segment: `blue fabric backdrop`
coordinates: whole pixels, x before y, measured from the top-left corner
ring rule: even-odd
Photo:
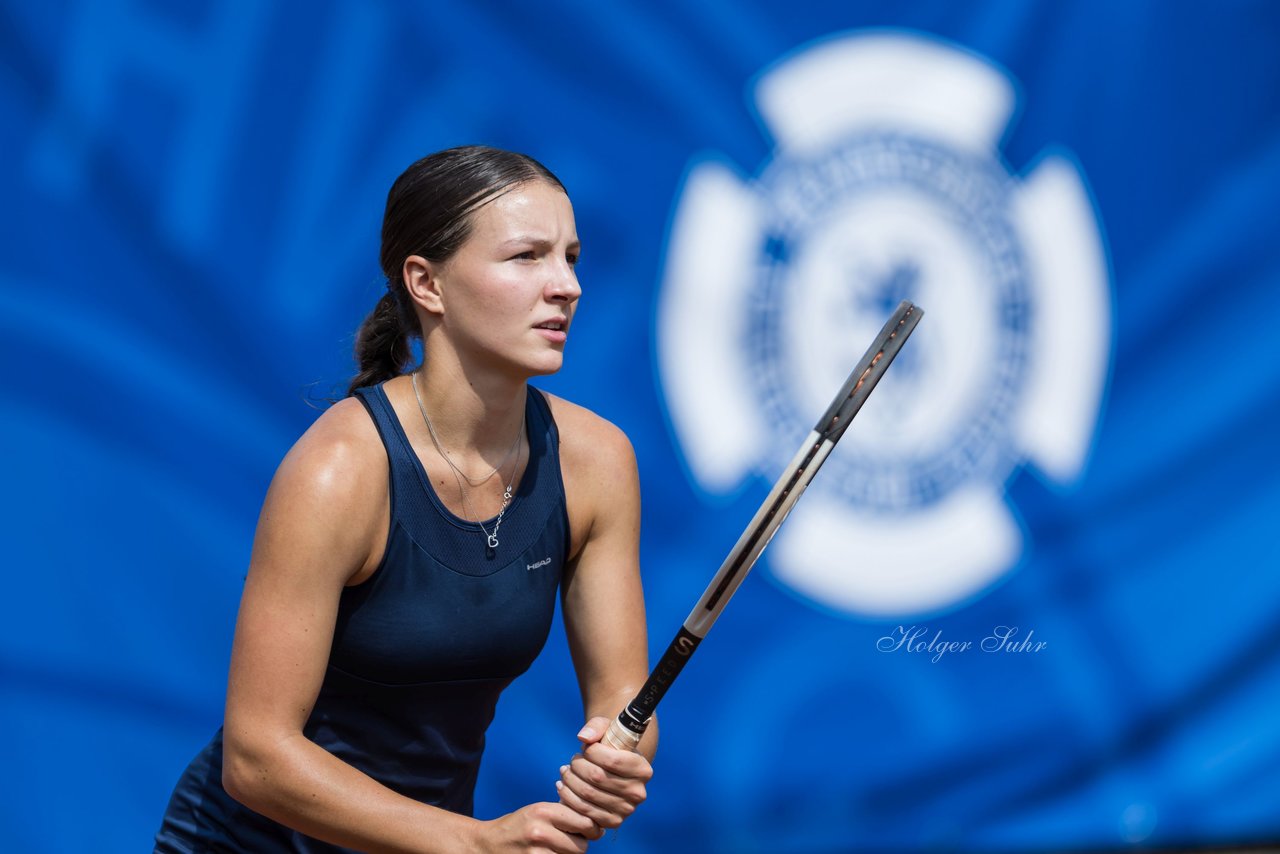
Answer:
[[[1016,174],[1048,148],[1068,152],[1091,193],[1108,259],[1111,330],[1106,392],[1086,465],[1069,486],[1053,486],[1020,468],[1004,484],[1026,544],[1003,578],[953,607],[899,617],[816,607],[765,569],[748,581],[664,705],[662,749],[650,801],[608,847],[613,851],[1057,850],[1280,840],[1280,555],[1274,533],[1280,500],[1275,424],[1280,418],[1280,8],[1271,2],[1140,2],[540,3],[11,2],[0,11],[0,218],[0,346],[9,389],[2,398],[5,603],[0,632],[0,847],[13,852],[143,851],[179,772],[219,724],[232,629],[258,506],[277,461],[349,375],[352,331],[380,293],[376,241],[386,188],[407,163],[434,149],[473,140],[529,152],[552,167],[571,191],[584,244],[584,296],[564,370],[541,386],[597,410],[632,436],[643,475],[645,581],[654,654],[665,644],[768,487],[759,477],[727,496],[704,492],[690,471],[655,365],[665,250],[689,165],[712,153],[751,177],[774,155],[752,108],[752,82],[778,60],[839,33],[870,28],[925,34],[983,57],[1015,81],[1019,105],[999,154]],[[477,810],[486,817],[553,796],[556,768],[572,751],[581,709],[559,628],[541,659],[502,701],[482,776]],[[876,644],[903,624],[975,643],[1001,625],[1020,626],[1048,644],[1040,653],[1014,656],[885,654]]]

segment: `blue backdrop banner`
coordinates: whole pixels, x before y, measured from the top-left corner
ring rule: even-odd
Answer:
[[[1280,549],[1270,527],[1280,515],[1280,337],[1280,8],[1273,3],[1133,0],[783,3],[303,3],[8,0],[0,11],[3,236],[0,241],[0,346],[11,389],[0,401],[4,463],[3,559],[11,590],[0,636],[0,730],[6,737],[0,847],[14,852],[146,851],[177,776],[221,722],[228,657],[257,511],[278,460],[351,376],[353,331],[381,294],[377,241],[386,190],[404,167],[429,151],[473,141],[527,152],[553,168],[571,192],[583,245],[583,295],[562,372],[536,384],[595,410],[629,433],[642,470],[644,584],[655,660],[874,331],[904,297],[927,311],[911,342],[662,706],[662,742],[648,801],[608,847],[623,852],[1057,851],[1280,843]],[[555,771],[575,749],[582,708],[559,623],[541,659],[502,698],[481,773],[476,814],[488,818],[554,795]]]

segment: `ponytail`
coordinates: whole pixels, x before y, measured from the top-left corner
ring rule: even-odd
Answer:
[[[412,358],[408,336],[402,323],[395,296],[390,290],[381,297],[373,310],[366,318],[357,331],[354,351],[359,373],[352,379],[348,392],[349,397],[359,388],[380,383],[400,375]]]

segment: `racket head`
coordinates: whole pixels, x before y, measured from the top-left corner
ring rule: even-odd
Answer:
[[[900,350],[923,315],[923,310],[905,299],[886,322],[814,428],[821,437],[834,443],[838,441]]]

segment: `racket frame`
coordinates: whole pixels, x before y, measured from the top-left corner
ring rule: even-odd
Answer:
[[[844,433],[923,315],[922,309],[904,300],[887,322],[791,460],[651,672],[642,689],[611,724],[602,741],[617,749],[635,750],[656,707],[723,610]]]

